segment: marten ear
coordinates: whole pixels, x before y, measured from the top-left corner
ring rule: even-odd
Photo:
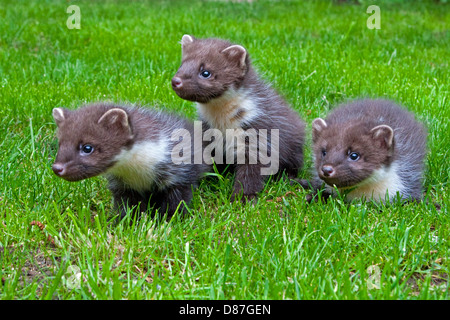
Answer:
[[[246,65],[247,52],[245,48],[239,45],[232,45],[228,47],[221,51],[221,53],[226,55],[229,59],[234,60],[236,60],[241,68],[243,69],[247,66]]]
[[[327,126],[326,121],[321,118],[317,118],[313,120],[312,125],[312,134],[313,142],[315,142],[318,138],[320,135],[320,134]]]
[[[370,134],[372,135],[372,139],[373,139],[378,143],[380,147],[383,147],[387,149],[390,149],[393,144],[394,134],[393,130],[390,126],[384,125],[379,125],[370,130]]]
[[[180,44],[181,42],[182,50],[188,45],[192,43],[193,43],[195,38],[192,36],[185,34],[182,38]]]
[[[53,119],[54,117],[55,122],[57,125],[58,126],[64,122],[65,118],[64,113],[64,109],[62,108],[54,108],[52,111]]]
[[[122,130],[131,134],[131,129],[129,125],[127,113],[122,109],[118,108],[112,108],[103,114],[98,121],[98,124],[103,126],[109,129],[113,128]]]

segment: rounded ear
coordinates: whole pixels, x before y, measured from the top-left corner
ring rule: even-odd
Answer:
[[[380,147],[385,147],[383,148],[389,149],[392,147],[394,139],[394,134],[393,130],[390,126],[386,125],[379,125],[370,130],[370,133],[373,139],[378,143]]]
[[[64,113],[64,109],[62,108],[54,108],[52,111],[52,115],[57,125],[58,126],[64,122],[65,118]]]
[[[318,138],[319,137],[321,132],[326,128],[327,128],[327,123],[321,118],[317,118],[313,120],[312,125],[312,134],[313,142],[315,142]]]
[[[192,36],[186,34],[184,35],[183,36],[181,40],[181,44],[182,48],[185,46],[191,44],[189,43],[193,43],[195,38]]]
[[[112,108],[104,113],[100,118],[98,121],[98,124],[105,127],[109,129],[113,128],[122,130],[131,133],[131,129],[129,125],[127,113],[122,109],[118,108]]]
[[[221,53],[226,55],[230,60],[236,60],[241,68],[245,68],[246,64],[247,52],[245,48],[239,45],[232,45],[228,47],[221,51]]]

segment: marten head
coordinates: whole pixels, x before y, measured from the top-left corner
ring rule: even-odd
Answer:
[[[371,176],[374,171],[388,165],[392,162],[394,147],[394,133],[392,128],[386,125],[378,125],[374,126],[370,124],[361,122],[345,123],[328,123],[320,118],[313,120],[312,127],[313,149],[315,160],[315,167],[320,178],[330,186],[334,185],[339,188],[343,188],[355,186]]]
[[[58,128],[57,134],[59,146],[57,156],[52,168],[56,175],[68,181],[76,181],[96,176],[103,173],[115,163],[114,157],[119,154],[123,148],[128,146],[132,141],[133,136],[127,113],[124,109],[123,109],[100,104],[96,105],[92,105],[73,111],[61,108],[57,108],[53,109],[53,116]]]
[[[182,52],[182,60],[181,65],[172,80],[172,89],[183,99],[202,103],[206,103],[215,98],[219,97],[223,94],[230,88],[239,88],[243,80],[249,69],[250,62],[248,54],[245,48],[239,45],[234,45],[229,42],[224,40],[211,38],[205,39],[197,39],[189,35],[184,35],[181,40]]]

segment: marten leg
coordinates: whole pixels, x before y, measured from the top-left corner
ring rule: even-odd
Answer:
[[[322,190],[321,194],[321,198],[326,201],[333,194],[332,189],[325,184],[318,176],[314,176],[311,180],[303,179],[291,179],[291,185],[300,185],[303,189],[308,190],[312,190],[312,192],[306,195],[306,199],[305,200],[309,203],[313,201],[313,200],[317,201],[318,193],[319,195],[319,190]]]
[[[113,193],[114,203],[115,210],[119,213],[121,218],[125,217],[127,213],[127,208],[135,209],[139,208],[139,213],[147,211],[147,204],[148,200],[139,193],[133,190],[129,189],[113,188],[109,190]]]
[[[275,181],[279,181],[281,178],[282,180],[284,173],[287,177],[288,181],[291,180],[297,181],[298,169],[292,168],[280,168],[280,170],[273,176],[273,180]]]
[[[285,170],[285,171],[287,175],[288,179],[296,179],[298,175],[298,171],[300,171],[296,168],[289,168]]]
[[[179,186],[169,189],[163,196],[161,200],[160,210],[159,210],[162,215],[167,212],[167,218],[170,218],[175,212],[178,207],[178,212],[182,215],[185,211],[187,206],[191,200],[193,195],[191,185],[184,186]]]
[[[251,200],[256,197],[258,192],[262,190],[264,186],[264,176],[261,175],[261,166],[257,164],[241,164],[236,166],[236,173],[232,196],[231,199],[232,203],[239,195],[243,195],[241,201],[245,203],[247,201]]]
[[[280,162],[280,168],[278,172],[275,176],[276,181],[283,176],[283,174],[287,176],[288,181],[291,180],[296,180],[298,176],[299,171],[303,168],[303,146],[301,143],[300,145],[292,146],[286,149],[280,150],[280,154],[279,158]]]

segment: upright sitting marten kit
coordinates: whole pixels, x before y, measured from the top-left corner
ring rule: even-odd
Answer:
[[[225,40],[212,38],[204,39],[197,39],[189,35],[184,35],[181,42],[182,48],[182,60],[181,65],[172,80],[172,87],[178,96],[186,100],[197,102],[198,115],[205,125],[205,129],[211,128],[220,130],[225,135],[230,129],[239,130],[244,135],[252,130],[262,133],[266,130],[271,137],[269,143],[271,148],[278,149],[270,155],[276,156],[278,164],[274,171],[266,175],[276,174],[278,178],[283,171],[291,178],[295,178],[303,165],[304,123],[297,114],[270,86],[260,79],[251,64],[248,52],[243,46],[230,43]],[[265,175],[261,174],[261,170],[265,165],[259,158],[253,163],[249,160],[252,156],[251,147],[246,140],[245,145],[245,163],[236,162],[236,150],[224,145],[216,145],[227,158],[226,163],[232,165],[236,173],[232,201],[238,195],[243,194],[242,201],[253,199],[263,188]],[[231,164],[227,162],[231,153],[235,161]],[[278,141],[275,140],[274,131],[278,134]],[[261,149],[261,143],[258,148],[259,153]]]
[[[337,187],[340,193],[345,193],[348,200],[359,198],[383,202],[392,200],[398,193],[402,199],[417,200],[422,199],[422,182],[426,152],[426,132],[422,124],[416,121],[413,114],[390,101],[384,100],[372,100],[368,99],[349,103],[338,107],[330,113],[326,119],[316,118],[312,124],[312,135],[315,167],[318,177],[328,185],[329,192],[334,191],[330,187]]]
[[[109,182],[109,188],[113,195],[115,207],[123,217],[126,213],[126,206],[139,208],[141,212],[149,208],[158,209],[161,215],[167,213],[168,217],[174,214],[177,208],[182,212],[192,197],[192,188],[196,187],[206,167],[202,164],[192,164],[192,159],[179,164],[172,163],[171,153],[175,143],[171,138],[173,130],[184,129],[192,134],[193,124],[176,116],[152,110],[137,107],[100,103],[96,103],[74,110],[59,108],[53,109],[53,116],[58,128],[57,133],[59,144],[57,156],[52,168],[56,175],[68,181],[77,181],[104,174]]]

